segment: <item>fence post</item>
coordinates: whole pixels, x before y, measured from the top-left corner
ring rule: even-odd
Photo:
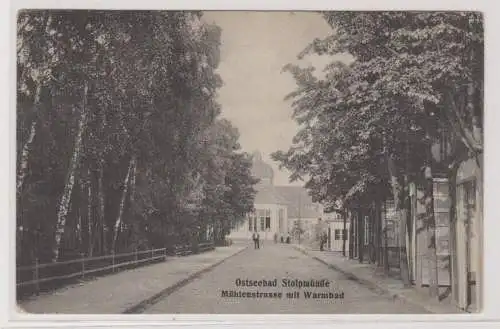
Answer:
[[[154,257],[154,248],[152,248],[151,251],[151,261]]]
[[[112,271],[114,274],[115,270],[115,254],[113,249],[112,254]]]
[[[35,263],[34,276],[35,286],[36,294],[38,295],[40,289],[39,282],[39,262],[38,258],[35,258]]]
[[[135,251],[135,261],[137,264],[138,258],[138,250],[136,246]]]
[[[82,275],[83,280],[85,277],[85,255],[82,251],[81,255],[81,259]]]

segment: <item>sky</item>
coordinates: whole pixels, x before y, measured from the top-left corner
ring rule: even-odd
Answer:
[[[275,185],[289,185],[288,172],[284,171],[280,172],[277,164],[270,159],[270,153],[279,150],[287,150],[291,145],[293,136],[297,133],[298,127],[292,118],[292,108],[289,102],[284,102],[284,97],[296,88],[295,82],[289,73],[282,73],[282,67],[289,63],[296,63],[304,66],[313,65],[321,68],[332,59],[312,55],[301,61],[297,61],[297,55],[316,37],[324,37],[331,33],[331,29],[319,14],[308,12],[225,12],[204,12],[204,20],[218,25],[222,28],[221,45],[221,60],[218,71],[225,85],[219,91],[218,100],[222,107],[222,116],[228,119],[240,130],[240,141],[244,151],[251,152],[257,150],[261,152],[264,160],[272,166],[275,172]],[[299,181],[292,185],[303,185]]]

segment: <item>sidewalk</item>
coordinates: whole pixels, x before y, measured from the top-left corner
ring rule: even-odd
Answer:
[[[164,262],[121,272],[115,274],[97,278],[92,281],[83,282],[79,285],[69,286],[46,295],[41,295],[30,300],[20,302],[19,307],[29,313],[92,314],[106,314],[139,313],[148,305],[178,289],[229,258],[244,250],[247,246],[241,245],[233,245],[229,247],[219,247],[212,251],[190,256],[169,258]]]
[[[309,247],[301,245],[293,245],[296,249],[323,263],[331,268],[376,291],[381,294],[389,295],[396,299],[404,300],[404,301],[421,307],[432,313],[451,314],[464,313],[454,306],[447,300],[439,302],[430,298],[422,292],[414,288],[404,288],[401,280],[392,277],[388,277],[378,271],[374,265],[365,263],[361,264],[356,260],[350,260],[343,257],[339,252],[313,250]]]

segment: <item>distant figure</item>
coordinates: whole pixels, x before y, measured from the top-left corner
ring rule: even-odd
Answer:
[[[321,234],[320,241],[320,251],[323,251],[324,250],[324,246],[327,242],[327,240],[328,238],[326,233],[322,233],[324,234]]]
[[[274,243],[276,244],[278,241],[278,236],[276,232],[274,235]]]
[[[317,238],[319,241],[320,247],[320,251],[323,251],[324,249],[324,245],[325,245],[327,241],[327,237],[325,233],[324,232],[322,220],[321,218],[318,218],[317,231]]]
[[[286,242],[288,244],[290,244],[290,237],[291,236],[287,235]]]
[[[257,249],[260,249],[260,235],[261,234],[257,233]]]
[[[286,242],[284,241],[284,237],[282,234],[280,238],[281,243],[282,243]]]
[[[257,232],[254,232],[252,236],[252,238],[254,242],[254,249],[258,249],[259,245],[258,247],[258,236]]]

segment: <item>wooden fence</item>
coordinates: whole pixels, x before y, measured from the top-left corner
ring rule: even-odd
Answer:
[[[16,268],[16,276],[18,297],[35,293],[46,290],[52,290],[72,281],[94,276],[112,273],[123,270],[167,260],[168,253],[166,248],[160,248],[141,251],[137,250],[133,252],[94,257],[83,257],[67,261],[40,264],[36,259],[34,265],[28,266],[21,266]],[[215,249],[213,242],[200,243],[196,246],[186,245],[174,247],[174,256],[185,256]]]

